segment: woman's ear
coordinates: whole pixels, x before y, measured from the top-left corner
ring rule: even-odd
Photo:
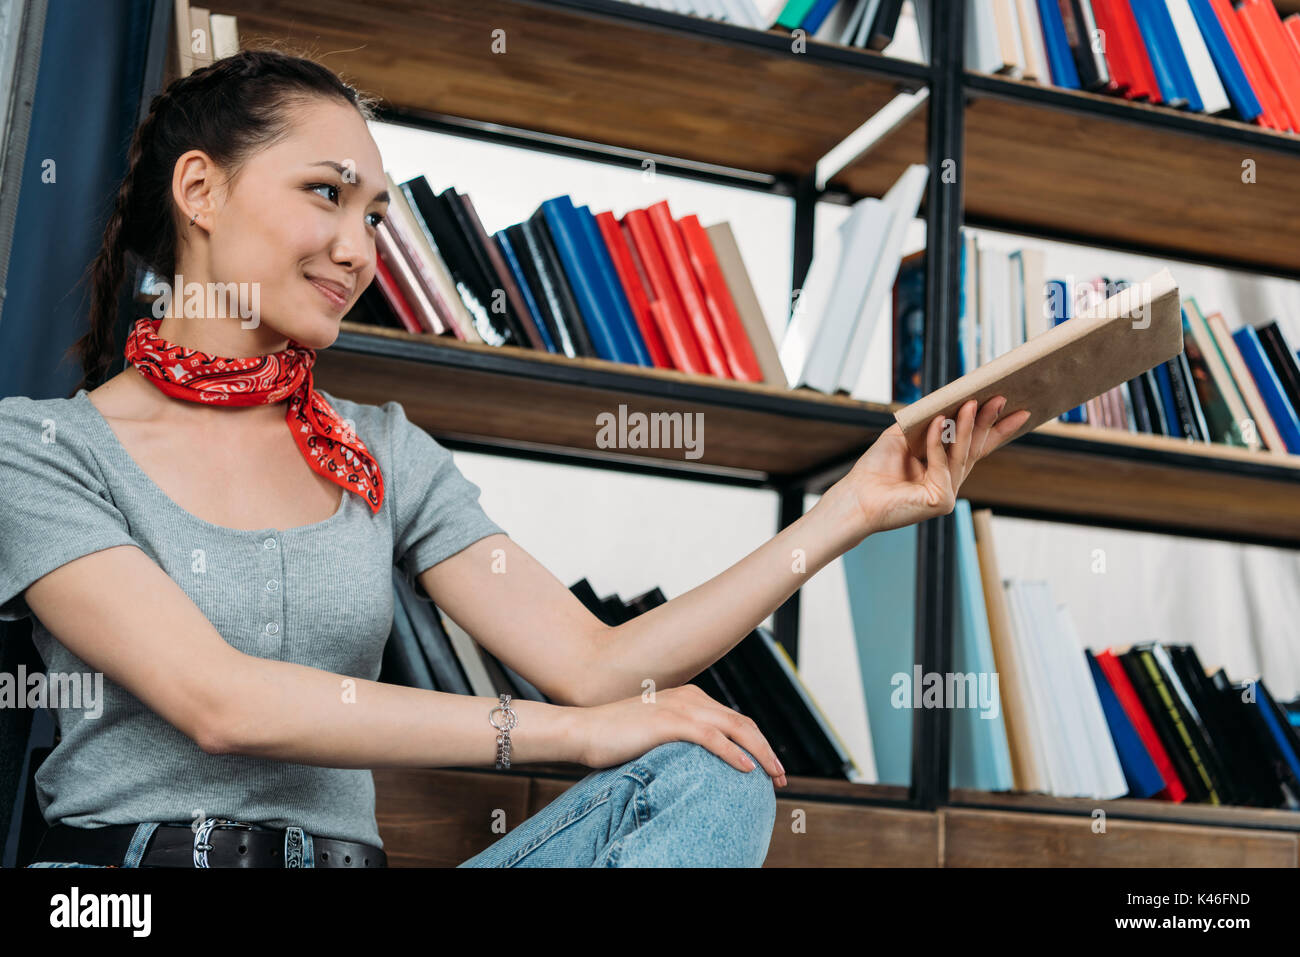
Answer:
[[[172,191],[174,200],[187,228],[192,218],[194,227],[210,229],[216,206],[215,186],[218,181],[218,167],[208,154],[196,149],[182,154],[174,165]],[[182,237],[187,233],[188,229],[182,229]]]

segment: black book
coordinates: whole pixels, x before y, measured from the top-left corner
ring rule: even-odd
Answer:
[[[493,345],[521,345],[504,317],[491,311],[493,285],[479,267],[448,204],[435,195],[423,175],[402,184],[442,256],[464,304],[469,312],[476,330],[486,343]]]
[[[393,621],[389,638],[385,645],[381,660],[380,681],[428,690],[442,690],[437,687],[432,672],[423,656],[402,600],[400,585],[401,572],[395,565],[392,572],[393,604]]]
[[[866,48],[873,50],[882,50],[892,42],[896,31],[901,12],[902,0],[881,0],[866,39]]]
[[[619,622],[610,619],[607,611],[587,579],[583,578],[576,583],[570,586],[570,590],[594,616],[607,625],[613,626]]]
[[[1167,689],[1181,727],[1186,733],[1184,741],[1194,762],[1198,762],[1203,779],[1207,779],[1211,802],[1223,805],[1235,803],[1235,792],[1225,772],[1223,760],[1202,716],[1191,699],[1169,656],[1167,649],[1160,643],[1149,643],[1138,647],[1139,655],[1148,657],[1148,668],[1154,665]]]
[[[563,318],[561,305],[555,291],[537,269],[533,249],[523,223],[506,227],[503,231],[514,252],[524,279],[536,305],[539,321],[545,329],[557,353],[571,357],[578,356]]]
[[[1095,27],[1091,14],[1091,6],[1085,14],[1080,0],[1059,0],[1058,4],[1065,31],[1066,39],[1076,66],[1081,87],[1086,90],[1096,90],[1109,85],[1110,73],[1103,55],[1093,49],[1091,32]]]
[[[372,281],[361,294],[345,319],[349,321],[386,328],[405,329],[387,302],[377,284]]]
[[[1261,693],[1262,681],[1234,683],[1231,687],[1233,693],[1231,699],[1239,705],[1248,725],[1253,729],[1262,749],[1269,755],[1270,764],[1283,796],[1283,805],[1292,809],[1300,809],[1300,780],[1283,750],[1287,742],[1279,743],[1268,726],[1262,711],[1269,708]]]
[[[493,262],[493,257],[484,245],[486,233],[479,233],[481,226],[471,209],[472,204],[453,187],[449,187],[435,198],[444,203],[454,219],[479,271],[487,282],[488,298],[484,301],[489,313],[504,321],[512,333],[513,341],[508,344],[530,349],[533,345],[525,327],[525,319],[519,315],[509,293],[512,283],[498,271]]]
[[[1158,383],[1154,370],[1148,370],[1140,376],[1144,393],[1146,397],[1154,434],[1169,436],[1173,434],[1167,421],[1165,409]]]
[[[792,730],[764,692],[758,676],[754,674],[735,647],[714,664],[741,706],[735,709],[753,719],[774,751],[788,775],[809,775],[815,773],[811,758],[804,752]]]
[[[1164,683],[1157,684],[1158,674],[1153,677],[1142,660],[1137,649],[1133,648],[1116,656],[1123,667],[1171,760],[1191,802],[1205,802],[1208,798],[1209,790],[1192,760],[1176,720],[1176,713],[1171,702],[1159,692]]]
[[[1243,706],[1224,670],[1220,668],[1206,680],[1217,697],[1220,720],[1230,743],[1228,747],[1249,779],[1250,790],[1258,807],[1278,807],[1285,801],[1273,763],[1272,751],[1261,740],[1244,711]]]
[[[1194,649],[1188,644],[1173,644],[1165,648],[1169,660],[1183,688],[1200,718],[1207,738],[1231,791],[1231,803],[1258,806],[1260,802],[1256,794],[1255,773],[1243,764],[1243,751],[1230,732],[1229,723],[1223,713],[1221,695],[1213,688]]]
[[[809,757],[813,775],[828,778],[847,778],[847,769],[841,756],[827,736],[820,723],[799,691],[792,685],[792,680],[759,630],[755,629],[734,648],[748,659],[753,671],[797,738],[802,749]]]
[[[505,693],[516,699],[524,698],[519,691],[508,678],[497,659],[484,647],[479,645],[480,655],[494,690],[498,694]]]
[[[526,222],[529,236],[534,239],[542,258],[535,260],[536,266],[552,286],[562,306],[563,316],[575,348],[581,356],[600,357],[591,340],[579,307],[573,295],[568,279],[542,208],[539,208]]]
[[[1152,424],[1150,411],[1148,407],[1148,400],[1145,390],[1144,380],[1142,376],[1136,376],[1127,383],[1127,388],[1131,403],[1135,422],[1136,430],[1141,433],[1152,434],[1154,430]]]
[[[1300,367],[1295,353],[1291,352],[1277,322],[1273,321],[1255,328],[1257,335],[1267,358],[1277,375],[1285,395],[1298,414],[1300,414]]]
[[[1191,385],[1190,371],[1186,367],[1185,354],[1181,353],[1165,362],[1168,372],[1176,409],[1183,436],[1200,441],[1208,441],[1208,436],[1200,416],[1194,389]]]
[[[418,578],[414,584],[400,572],[395,575],[396,600],[401,603],[401,609],[409,622],[426,663],[434,677],[439,690],[449,693],[472,695],[471,687],[443,626],[439,611],[430,599],[421,597]]]

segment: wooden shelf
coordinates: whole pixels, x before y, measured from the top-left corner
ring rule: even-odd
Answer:
[[[1178,807],[1184,818],[1145,819],[1125,806],[1159,804],[1145,801],[1063,802],[1031,796],[980,795],[976,792],[954,792],[954,805],[930,811],[891,806],[907,789],[791,776],[789,787],[776,790],[777,820],[764,867],[950,867],[1027,866],[1296,867],[1300,862],[1300,835],[1291,812],[1225,808]],[[591,771],[583,766],[531,765],[504,773],[489,769],[375,769],[376,817],[391,867],[455,867],[503,837],[490,826],[503,812],[508,830],[537,813]],[[1002,807],[979,807],[956,804],[965,797],[1010,798]],[[806,829],[797,835],[786,825],[797,808],[803,814]],[[1093,812],[1099,806],[1107,811],[1105,834],[1095,832]],[[1201,810],[1208,812],[1203,823],[1195,823]]]
[[[551,456],[635,464],[695,476],[712,476],[755,485],[778,485],[798,479],[818,494],[844,474],[893,419],[893,406],[871,405],[840,396],[626,365],[597,359],[574,359],[525,349],[474,344],[345,322],[336,345],[319,352],[314,381],[328,392],[364,403],[402,402],[411,420],[450,444],[531,451]],[[1053,421],[985,458],[962,486],[962,495],[977,505],[1023,514],[1292,546],[1300,544],[1300,458]],[[689,461],[682,449],[609,450],[597,447],[596,415],[619,411],[620,404],[630,413],[704,413],[703,456]]]
[[[965,117],[964,211],[967,222],[977,225],[1223,265],[1262,269],[1300,279],[1300,193],[1292,187],[1300,177],[1300,136],[1091,93],[1052,88],[1021,80],[969,73],[964,75],[969,99]],[[879,149],[841,172],[830,184],[863,195],[878,195],[882,182],[881,160],[886,169],[897,160],[892,150],[909,150],[926,129],[915,120]],[[1244,159],[1254,159],[1256,183],[1242,183]]]
[[[788,36],[605,0],[534,2],[499,0],[408,2],[401,0],[224,0],[222,12],[237,15],[243,47],[262,40],[287,41],[312,53],[367,93],[381,97],[387,106],[418,114],[455,117],[784,178],[810,173],[819,159],[901,90],[922,87],[928,67],[873,52],[811,42],[806,53],[792,53]],[[491,42],[495,31],[504,31],[507,53],[492,53]],[[923,149],[909,161],[924,161]]]

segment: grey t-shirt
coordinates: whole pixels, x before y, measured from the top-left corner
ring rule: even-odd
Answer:
[[[361,405],[320,391],[376,457],[386,486],[382,508],[375,514],[356,492],[346,491],[334,516],[317,523],[288,529],[236,530],[208,523],[187,512],[163,492],[132,459],[83,389],[70,399],[0,399],[0,619],[16,620],[31,614],[22,593],[33,581],[75,558],[116,545],[136,544],[180,585],[230,645],[250,655],[299,663],[343,675],[376,680],[393,616],[392,567],[414,576],[490,534],[502,532],[478,504],[479,487],[460,474],[448,450],[408,420],[401,404]],[[382,846],[375,819],[371,770],[325,768],[236,755],[211,755],[105,675],[98,707],[52,707],[62,738],[35,776],[39,805],[47,822],[89,827],[147,821],[191,823],[197,814],[280,827],[296,825],[313,834]],[[33,638],[49,674],[93,673],[33,616]],[[258,477],[248,476],[251,494]]]

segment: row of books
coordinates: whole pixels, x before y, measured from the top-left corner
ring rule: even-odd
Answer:
[[[903,0],[624,0],[636,5],[661,9],[763,30],[777,28],[788,31],[800,30],[818,40],[880,51],[893,41],[903,7]]]
[[[760,626],[692,681],[717,701],[754,718],[789,774],[862,781],[864,777],[799,676],[792,660],[767,629]],[[523,700],[549,702],[547,696],[465,632],[451,619],[442,615],[433,602],[420,596],[401,570],[393,568],[394,622],[381,667],[380,681],[430,690],[495,698],[503,692]],[[597,619],[615,626],[667,601],[658,587],[627,601],[614,594],[601,598],[584,578],[570,588]]]
[[[1194,297],[1182,300],[1183,353],[1061,416],[1060,420],[1287,454],[1300,454],[1300,356],[1276,320],[1244,324],[1231,332],[1221,311],[1203,312]],[[1051,327],[1097,304],[1129,284],[1128,280],[1099,277],[1077,284],[1044,276],[1043,251],[1031,248],[1007,250],[980,243],[973,231],[963,231],[961,263],[962,288],[959,333],[962,372],[987,362]],[[923,309],[923,259],[906,262],[899,273],[897,309]],[[919,382],[919,347],[903,333],[895,367],[905,389]],[[912,319],[907,328],[922,326],[923,320]]]
[[[1277,703],[1264,681],[1231,682],[1222,668],[1206,671],[1191,645],[1150,641],[1122,649],[1096,649],[1079,634],[1068,607],[1055,601],[1047,581],[1010,578],[1000,574],[989,509],[973,511],[963,498],[955,508],[957,580],[952,681],[916,675],[919,690],[899,706],[899,675],[912,685],[911,609],[915,585],[885,571],[915,556],[915,528],[898,529],[871,537],[844,557],[877,770],[882,782],[908,781],[911,707],[947,707],[952,714],[951,787],[993,791],[1040,792],[1062,797],[1135,798],[1300,809],[1300,702]]]
[[[1241,0],[1235,6],[1228,0],[983,0],[968,4],[967,67],[982,72],[1007,74],[1049,85],[1106,93],[1213,115],[1227,115],[1274,130],[1300,132],[1300,14],[1281,19],[1272,0]],[[924,20],[922,3],[918,5],[918,20]]]
[[[398,326],[410,332],[454,336],[461,340],[527,348],[746,381],[785,384],[776,349],[729,225],[724,222],[705,228],[695,214],[674,218],[666,199],[617,216],[574,204],[568,194],[545,200],[527,219],[488,235],[470,197],[451,187],[436,194],[422,175],[398,185],[389,176],[390,207],[376,237],[378,296],[363,296],[351,320]]]

